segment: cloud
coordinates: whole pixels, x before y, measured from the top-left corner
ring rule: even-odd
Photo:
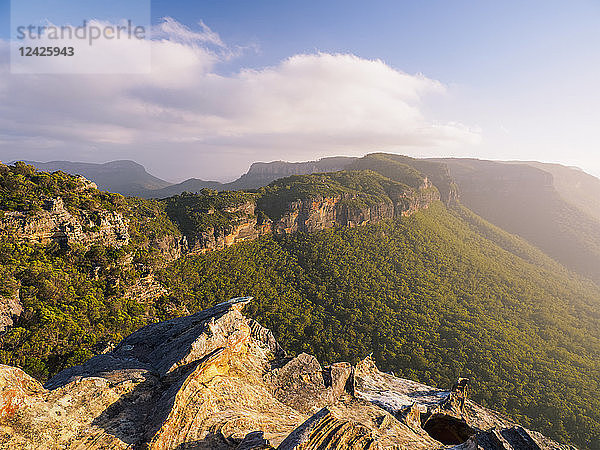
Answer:
[[[207,170],[203,161],[212,161],[226,169],[238,171],[250,161],[269,158],[286,159],[310,158],[319,154],[354,153],[415,147],[471,144],[479,141],[479,133],[459,123],[437,123],[425,117],[423,105],[430,96],[443,96],[447,88],[441,83],[421,75],[406,74],[378,60],[368,60],[349,54],[316,53],[295,55],[271,67],[244,69],[229,75],[219,74],[219,64],[236,53],[224,43],[218,34],[201,22],[199,32],[194,31],[167,17],[154,31],[152,40],[142,41],[152,52],[152,72],[146,75],[10,75],[8,63],[8,42],[0,42],[0,154],[16,151],[43,161],[79,149],[83,154],[68,156],[74,160],[88,158],[104,160],[125,155],[151,166],[176,169],[173,159],[180,159],[180,174],[186,176]],[[239,155],[240,164],[231,163],[232,155]]]
[[[202,20],[198,24],[201,28],[201,32],[194,32],[189,28],[170,17],[166,17],[153,29],[153,39],[164,39],[183,43],[189,45],[195,45],[210,44],[223,49],[227,47],[216,32],[212,31]]]

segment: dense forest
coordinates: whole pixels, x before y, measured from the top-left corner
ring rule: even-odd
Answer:
[[[600,373],[600,290],[593,283],[577,278],[531,246],[499,230],[462,208],[450,212],[440,205],[409,218],[358,228],[339,228],[312,234],[299,233],[280,239],[268,238],[204,256],[183,259],[161,273],[161,279],[190,310],[197,310],[233,296],[251,295],[258,299],[248,306],[248,313],[273,331],[285,348],[295,353],[303,351],[316,354],[322,361],[357,360],[372,352],[383,369],[393,371],[396,375],[439,386],[450,386],[459,375],[473,378],[475,400],[506,413],[525,424],[566,441],[571,440],[587,448],[596,448],[600,439],[600,401],[597,396]]]
[[[600,219],[594,216],[595,202],[598,202],[598,180],[591,176],[567,177],[563,175],[565,168],[559,172],[542,164],[535,168],[531,164],[509,163],[463,159],[450,159],[445,161],[460,188],[461,202],[470,209],[487,220],[507,231],[521,236],[567,267],[600,284]],[[589,183],[589,178],[597,181],[596,185]]]
[[[2,170],[0,181],[5,211],[34,211],[45,196],[65,196],[65,206],[73,210],[115,210],[127,217],[131,238],[128,245],[117,249],[100,245],[63,247],[26,244],[5,235],[0,242],[0,296],[10,296],[18,289],[24,311],[14,327],[0,338],[0,363],[15,365],[43,380],[102,351],[142,325],[199,310],[232,297],[250,295],[256,298],[245,312],[272,330],[280,343],[293,355],[303,351],[315,354],[322,362],[357,361],[372,352],[379,366],[396,375],[447,388],[460,376],[472,377],[474,399],[554,437],[591,449],[600,448],[600,288],[591,281],[574,274],[530,244],[494,226],[461,205],[438,202],[410,216],[354,228],[338,227],[318,232],[264,237],[216,252],[165,261],[154,242],[225,223],[231,217],[211,211],[254,198],[259,203],[281,191],[322,189],[311,185],[302,186],[302,177],[276,183],[256,193],[182,195],[174,199],[148,201],[78,188],[78,180],[61,173],[47,175],[22,165]],[[450,195],[454,187],[440,164],[387,174],[397,180],[364,171],[332,189],[392,188],[415,174],[448,182],[440,191]],[[148,303],[124,296],[126,288],[150,272],[170,292]],[[376,171],[380,157],[364,168]],[[330,177],[343,180],[347,173]]]

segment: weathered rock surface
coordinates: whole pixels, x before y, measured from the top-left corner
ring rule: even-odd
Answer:
[[[0,334],[4,333],[6,330],[14,325],[14,321],[22,314],[23,308],[20,302],[19,295],[19,291],[17,290],[14,295],[5,297],[0,297]]]
[[[94,357],[84,364],[63,371],[43,386],[16,367],[0,366],[0,449],[239,449],[441,449],[567,449],[498,415],[467,400],[467,380],[460,380],[451,391],[444,391],[380,372],[369,357],[354,367],[344,362],[323,368],[315,358],[306,354],[288,359],[269,330],[242,315],[240,311],[249,298],[229,301],[193,315],[147,326],[126,338],[111,352]]]
[[[408,216],[420,210],[425,209],[433,202],[440,199],[438,191],[431,189],[430,182],[426,178],[424,183],[417,191],[412,189],[397,193],[389,202],[383,202],[375,204],[367,204],[358,196],[345,196],[317,197],[306,199],[299,199],[289,204],[288,208],[279,221],[272,226],[276,234],[291,233],[298,231],[312,232],[337,226],[359,226],[404,216]]]
[[[122,214],[110,211],[98,211],[93,214],[86,212],[82,212],[80,217],[71,214],[65,207],[63,201],[59,196],[45,201],[45,210],[28,212],[6,212],[0,220],[0,233],[28,243],[48,244],[53,241],[63,244],[80,244],[87,245],[98,243],[109,246],[118,247],[126,245],[129,241],[128,225]],[[93,184],[89,182],[85,186],[92,189]]]
[[[270,219],[263,217],[259,220],[255,213],[256,203],[249,201],[236,206],[227,207],[222,210],[227,213],[232,214],[237,217],[231,220],[230,226],[225,229],[216,229],[213,227],[209,227],[198,236],[190,236],[188,240],[190,243],[189,252],[193,254],[204,253],[225,248],[240,242],[258,239],[260,237],[271,233],[272,229],[272,223]],[[215,210],[202,211],[205,214],[213,214]]]

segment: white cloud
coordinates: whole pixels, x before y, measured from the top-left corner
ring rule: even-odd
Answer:
[[[201,32],[195,32],[171,19],[165,19],[155,31],[154,40],[142,42],[152,50],[152,72],[146,75],[11,75],[8,66],[8,42],[0,42],[0,156],[21,152],[29,159],[46,160],[59,157],[104,160],[128,157],[169,172],[165,176],[175,176],[177,169],[181,176],[208,176],[205,160],[221,166],[221,173],[242,171],[250,161],[262,159],[299,159],[334,153],[362,153],[374,150],[400,150],[407,147],[460,145],[478,142],[479,133],[457,123],[435,123],[424,116],[422,106],[429,95],[444,95],[445,86],[422,75],[408,75],[378,60],[366,60],[353,55],[320,53],[295,55],[274,66],[257,70],[243,69],[232,75],[219,75],[218,64],[234,54],[215,32],[201,22]],[[54,147],[31,145],[39,141],[56,143]],[[69,155],[75,148],[87,153]],[[237,164],[231,162],[232,155],[238,155]],[[182,161],[178,170],[173,160]]]

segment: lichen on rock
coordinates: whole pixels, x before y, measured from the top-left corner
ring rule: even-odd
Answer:
[[[564,448],[467,400],[463,381],[448,392],[380,372],[370,357],[355,366],[341,362],[323,368],[313,356],[304,354],[289,358],[269,331],[240,312],[251,298],[237,298],[189,316],[146,326],[123,340],[115,349],[62,372],[43,385],[16,368],[0,365],[0,449],[43,449],[67,448],[112,449],[283,449],[438,449],[457,444],[462,449],[553,449]]]

